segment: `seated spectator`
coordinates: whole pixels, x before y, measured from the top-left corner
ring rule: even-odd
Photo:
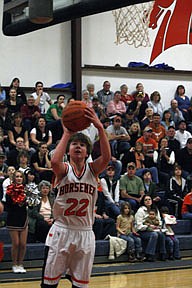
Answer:
[[[6,118],[5,123],[6,121],[6,130],[11,129],[12,125],[11,125],[13,118],[14,114],[18,112],[20,112],[21,107],[23,104],[22,100],[19,98],[17,98],[16,89],[12,88],[11,88],[9,92],[9,100],[8,98],[5,102],[5,106],[7,107]]]
[[[137,83],[136,88],[136,90],[133,94],[134,99],[138,94],[138,93],[142,93],[143,95],[143,100],[146,104],[149,100],[149,95],[144,91],[144,87],[142,83]]]
[[[21,100],[23,104],[26,103],[26,96],[23,90],[20,86],[20,82],[19,78],[15,77],[17,78],[13,78],[13,79],[7,92],[7,98],[6,96],[7,100],[9,97],[9,93],[10,89],[14,88],[16,90],[16,94],[18,99],[22,99]]]
[[[137,142],[141,142],[143,145],[143,153],[145,157],[145,166],[149,168],[154,166],[153,157],[154,151],[158,149],[158,143],[153,139],[152,138],[152,128],[148,126],[147,125],[143,131],[143,136],[140,137],[137,141]]]
[[[162,120],[162,118],[164,109],[163,105],[161,101],[161,96],[159,92],[158,91],[154,91],[151,95],[150,97],[150,101],[147,102],[148,107],[149,107],[153,109],[153,113],[158,113],[160,116]]]
[[[17,162],[17,157],[20,151],[24,150],[28,151],[25,149],[24,138],[20,137],[19,136],[16,140],[16,144],[15,148],[14,148],[8,152],[7,153],[7,160],[6,162],[8,166],[12,166],[17,167],[18,163]]]
[[[171,226],[177,224],[176,218],[172,215],[169,214],[169,210],[167,206],[166,208],[165,206],[161,208],[161,214],[163,219],[164,225],[162,226],[162,230],[165,230],[165,235],[166,249],[168,253],[168,259],[171,260],[175,260],[173,259],[180,260],[181,258],[180,252],[179,241],[177,237],[176,237],[174,232]]]
[[[83,90],[82,93],[82,100],[81,101],[85,103],[89,108],[92,108],[92,101],[90,97],[89,96],[89,91],[87,90]]]
[[[122,167],[123,173],[126,172],[127,164],[129,162],[134,162],[136,167],[136,175],[140,177],[142,177],[143,171],[144,171],[146,166],[145,163],[146,162],[147,164],[147,161],[145,161],[145,156],[143,152],[143,144],[140,142],[136,142],[135,147],[131,147],[129,151],[122,157]],[[155,183],[159,183],[158,177],[158,173],[157,168],[153,166],[153,167],[148,168],[151,172],[153,176],[153,179]]]
[[[140,122],[141,124],[141,129],[144,130],[144,128],[150,124],[153,120],[153,113],[154,113],[152,108],[148,107],[145,109],[145,115],[143,119],[142,118]]]
[[[176,130],[175,132],[175,127],[173,126],[169,126],[167,131],[166,133],[166,137],[168,141],[168,146],[171,150],[175,152],[176,159],[177,159],[177,155],[180,150],[180,142],[176,139],[175,138]]]
[[[6,93],[5,89],[1,86],[1,83],[0,85],[0,103],[4,102],[6,99]]]
[[[115,167],[111,165],[109,165],[106,170],[106,176],[100,179],[100,183],[102,190],[103,193],[105,197],[105,206],[107,214],[108,215],[112,218],[116,220],[117,216],[120,214],[119,201],[119,180],[117,180],[114,178],[115,174]]]
[[[192,175],[191,167],[192,159],[192,137],[188,139],[185,147],[178,152],[177,163],[181,166],[182,170],[182,174],[185,179],[189,176]]]
[[[47,124],[46,125],[47,129],[51,131],[52,135],[52,143],[54,144],[59,140],[61,139],[63,132],[62,123],[61,125],[62,112],[65,106],[64,102],[65,96],[62,94],[61,94],[57,96],[57,101],[53,104],[50,105],[47,111],[45,116]]]
[[[184,148],[187,142],[188,138],[191,138],[192,136],[190,132],[186,130],[186,122],[185,120],[181,120],[178,125],[178,131],[177,129],[175,135],[175,139],[177,139],[180,143],[180,147],[181,149]]]
[[[51,194],[51,186],[50,182],[43,180],[39,183],[39,188],[41,199],[39,205],[35,206],[29,207],[28,211],[29,219],[29,227],[28,238],[28,242],[34,242],[38,241],[44,243],[45,243],[46,238],[50,228],[53,222],[53,213],[52,215],[53,210],[54,198],[53,194]]]
[[[181,210],[184,198],[187,193],[187,185],[186,178],[185,180],[182,176],[182,167],[177,164],[176,164],[173,171],[173,175],[170,179],[169,184],[169,191],[167,196],[168,200],[170,213],[174,215],[179,219],[181,219]]]
[[[97,93],[98,98],[101,104],[106,111],[107,107],[107,106],[109,102],[110,101],[112,100],[114,96],[114,92],[110,90],[111,85],[109,81],[104,81],[103,85],[103,89],[99,90]]]
[[[162,138],[160,141],[158,151],[154,151],[153,158],[153,160],[156,165],[158,169],[159,175],[159,182],[162,188],[168,189],[167,188],[167,187],[170,177],[172,176],[175,162],[175,153],[168,148],[168,141],[166,138]]]
[[[123,117],[125,115],[126,111],[126,107],[124,102],[119,99],[121,99],[121,95],[120,91],[116,91],[114,94],[114,96],[112,100],[108,102],[107,107],[107,115],[110,116],[116,115],[118,114],[122,116]]]
[[[30,159],[28,152],[25,150],[21,150],[18,155],[17,158],[17,163],[18,163],[17,167],[16,167],[18,171],[20,171],[26,176],[29,171],[30,169],[31,171],[30,163],[29,165]]]
[[[5,164],[6,158],[6,154],[2,151],[0,151],[0,200],[2,199],[2,195],[3,191],[2,185],[3,181],[7,178],[8,174],[7,176],[7,169],[8,167],[6,163]]]
[[[134,117],[138,119],[139,122],[143,119],[145,115],[145,111],[148,106],[146,102],[144,100],[144,96],[142,92],[137,94],[136,95],[134,98],[135,98],[130,104],[127,109],[126,113],[128,113],[130,110],[133,111],[134,115]]]
[[[16,140],[18,137],[22,137],[24,140],[25,149],[28,151],[29,151],[29,143],[28,132],[24,126],[23,127],[22,120],[22,116],[20,112],[16,112],[13,117],[12,128],[11,127],[9,131],[8,129],[8,138],[10,145],[9,143],[9,148],[10,150],[16,147]]]
[[[178,129],[178,126],[181,120],[185,120],[181,111],[179,110],[178,105],[178,101],[176,99],[172,99],[170,103],[170,106],[172,106],[168,109],[171,115],[171,118],[175,125],[175,128]]]
[[[100,120],[100,121],[104,122],[107,117],[105,112],[103,108],[100,104],[99,99],[97,97],[93,97],[92,100],[92,107]],[[110,122],[110,119],[109,120]]]
[[[150,170],[150,169],[147,168],[143,171],[142,176],[144,188],[144,194],[150,196],[152,200],[156,205],[157,207],[161,206],[164,200],[162,196],[162,199],[158,194],[158,192],[159,188],[158,188],[156,183],[152,180],[152,174]]]
[[[132,124],[128,130],[128,133],[130,137],[129,144],[130,142],[131,147],[134,147],[136,142],[138,139],[139,138],[141,137],[141,130],[139,122],[136,122]]]
[[[116,229],[117,227],[117,233],[118,237],[127,241],[128,261],[130,262],[134,262],[137,260],[141,261],[142,259],[143,261],[142,250],[142,243],[138,233],[135,231],[134,224],[134,216],[133,216],[130,203],[125,202],[121,204],[121,213],[117,218]]]
[[[50,157],[48,153],[48,148],[46,143],[45,142],[41,142],[38,144],[38,148],[36,152],[32,155],[31,160],[31,165],[35,171],[37,176],[39,179],[39,181],[45,180],[50,181],[50,179],[52,179],[53,174],[51,164]]]
[[[35,92],[33,93],[32,94],[35,100],[35,105],[39,107],[42,115],[44,115],[46,111],[45,112],[45,107],[46,101],[50,106],[52,103],[52,102],[51,98],[48,93],[44,92],[43,89],[43,83],[41,81],[37,81],[35,84]]]
[[[86,87],[86,88],[88,91],[89,92],[89,96],[91,100],[96,97],[97,98],[98,98],[97,94],[95,92],[95,85],[91,83],[88,83]]]
[[[185,95],[185,87],[182,85],[178,85],[176,91],[175,96],[176,94],[175,99],[176,99],[178,103],[178,107],[180,111],[181,111],[186,122],[191,122],[191,114],[190,107],[191,105],[189,97]]]
[[[120,100],[124,102],[126,106],[130,106],[129,105],[134,99],[133,95],[129,94],[128,93],[128,86],[125,84],[124,84],[120,86],[121,97]]]
[[[7,187],[11,184],[13,180],[13,176],[16,170],[14,166],[8,166],[7,173],[8,177],[3,181],[2,186],[3,191],[2,192],[2,202],[6,202],[6,195]]]
[[[134,116],[134,112],[131,110],[127,111],[126,110],[125,118],[122,119],[123,123],[122,121],[122,126],[126,128],[127,132],[128,131],[133,123],[138,122],[137,118]]]
[[[135,227],[137,232],[146,245],[145,250],[146,261],[153,262],[155,261],[156,251],[157,247],[159,247],[160,256],[160,260],[165,261],[166,257],[165,240],[165,234],[159,231],[147,231],[148,226],[144,224],[145,219],[149,216],[149,211],[150,213],[151,209],[156,209],[158,219],[161,227],[162,223],[159,211],[154,204],[150,196],[146,195],[144,195],[141,201],[140,206],[135,215]]]
[[[165,127],[166,131],[167,131],[170,126],[174,127],[175,125],[174,121],[172,121],[171,116],[171,114],[169,110],[165,110],[163,113],[161,124],[162,125]]]
[[[104,195],[103,192],[99,191],[98,194],[98,198],[96,204],[95,221],[93,225],[93,231],[95,235],[95,239],[98,240],[103,240],[108,235],[112,236],[116,236],[117,235],[116,231],[115,220],[109,217],[106,212],[105,207]],[[102,189],[100,188],[99,188],[100,190]]]
[[[32,129],[30,133],[30,137],[31,141],[30,146],[36,149],[37,149],[38,144],[41,142],[46,142],[47,146],[49,147],[52,143],[52,135],[51,131],[47,128],[45,119],[44,117],[40,117],[37,122],[36,125],[36,127]]]
[[[118,115],[114,117],[113,124],[109,126],[106,130],[109,136],[112,154],[112,156],[117,157],[115,158],[119,159],[120,155],[125,153],[130,149],[130,145],[128,141],[130,140],[130,137],[127,131],[122,125],[122,117]]]
[[[186,194],[183,201],[182,208],[181,212],[183,220],[184,219],[188,219],[192,220],[192,187],[190,187],[190,192]]]
[[[27,98],[27,103],[22,105],[20,110],[21,112],[22,117],[23,121],[23,125],[28,131],[32,131],[30,130],[35,127],[35,122],[36,124],[37,120],[41,115],[41,113],[39,107],[34,105],[35,101],[34,97],[31,95],[30,94]]]
[[[151,123],[149,124],[149,127],[153,128],[152,129],[152,136],[151,136],[158,144],[160,140],[166,136],[166,129],[161,124],[161,118],[159,114],[158,113],[154,113],[153,115],[153,119]]]
[[[129,202],[133,211],[134,211],[135,213],[139,206],[139,204],[144,194],[144,187],[141,178],[135,175],[136,171],[136,167],[134,162],[129,162],[127,165],[127,173],[121,176],[120,181],[120,192],[121,200]]]
[[[3,130],[5,135],[6,133],[7,135],[7,130],[10,126],[10,123],[7,123],[6,120],[7,120],[6,117],[7,110],[6,101],[2,101],[1,103],[0,101],[0,126]]]

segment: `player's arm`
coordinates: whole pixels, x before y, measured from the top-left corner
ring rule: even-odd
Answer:
[[[89,118],[94,125],[98,130],[99,134],[100,144],[101,156],[99,157],[93,162],[92,167],[96,175],[98,175],[105,169],[109,162],[111,158],[111,152],[109,143],[106,132],[105,131],[102,124],[96,114],[93,109],[89,108],[86,108],[85,111],[85,117]]]
[[[61,139],[60,140],[59,144],[57,145],[53,156],[51,160],[51,163],[53,171],[56,176],[56,181],[58,181],[66,174],[66,170],[67,168],[65,164],[64,162],[63,164],[63,156],[65,155],[66,151],[67,144],[72,134],[74,134],[74,132],[72,132],[63,127],[64,128],[64,132]]]

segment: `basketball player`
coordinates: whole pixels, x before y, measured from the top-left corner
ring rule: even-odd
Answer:
[[[49,232],[46,242],[46,257],[43,270],[43,277],[41,285],[42,288],[56,288],[63,273],[65,273],[67,279],[72,282],[72,288],[87,288],[92,269],[95,247],[95,237],[92,228],[94,216],[94,210],[97,197],[97,177],[106,167],[110,159],[110,146],[103,128],[102,124],[95,113],[91,108],[86,108],[85,114],[99,131],[100,144],[101,148],[101,156],[94,161],[87,163],[86,160],[91,151],[91,146],[89,138],[83,134],[71,132],[64,126],[64,133],[55,151],[52,161],[52,167],[56,176],[55,183],[58,188],[58,193],[54,205],[54,210],[53,212],[55,221]],[[69,155],[69,162],[63,164],[62,160],[65,153]]]

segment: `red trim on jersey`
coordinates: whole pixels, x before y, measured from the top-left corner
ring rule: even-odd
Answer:
[[[89,282],[90,281],[80,280],[79,280],[75,278],[72,276],[71,279],[78,283],[83,284],[88,284]]]
[[[57,177],[55,176],[53,187],[53,188],[57,187],[60,183],[62,179],[61,178],[58,182],[57,179]],[[63,163],[66,168],[66,172],[65,175],[63,175],[64,178],[67,174],[69,169],[69,165],[68,167],[67,163]]]
[[[71,166],[74,174],[78,179],[81,179],[85,173],[86,169],[86,165],[84,163],[84,167],[83,165],[81,172],[80,170],[80,173],[78,173],[75,166],[74,166],[70,163]]]
[[[57,279],[61,278],[62,274],[59,275],[59,276],[52,278],[45,276],[44,275],[44,280],[52,281],[59,280]]]

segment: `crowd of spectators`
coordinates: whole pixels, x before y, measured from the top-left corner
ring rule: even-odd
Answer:
[[[129,227],[129,232],[133,234],[130,239],[134,239],[138,232],[143,241],[148,241],[146,252],[149,261],[153,261],[156,242],[160,240],[161,259],[164,260],[165,248],[165,241],[163,233],[152,231],[145,231],[144,217],[149,215],[150,209],[154,204],[157,208],[157,215],[161,221],[159,210],[163,206],[167,206],[172,214],[179,219],[192,217],[192,204],[183,204],[191,191],[192,175],[191,169],[192,157],[192,100],[185,95],[185,89],[183,85],[178,86],[170,102],[170,107],[164,107],[163,96],[158,91],[154,91],[150,96],[144,91],[143,83],[136,84],[136,90],[130,93],[126,84],[122,84],[118,91],[112,91],[110,81],[104,81],[102,89],[96,92],[94,84],[88,84],[86,89],[82,91],[82,101],[94,110],[105,128],[111,147],[111,160],[106,170],[100,176],[98,205],[95,218],[94,231],[97,239],[103,239],[107,234],[118,235],[121,231],[119,222],[117,231],[115,225],[118,216],[124,217],[121,208],[122,202],[130,203],[127,209],[137,216],[129,218],[135,223],[136,230]],[[14,78],[8,90],[0,88],[0,200],[6,205],[6,195],[7,187],[13,183],[15,172],[20,171],[25,177],[24,185],[30,185],[39,189],[42,198],[37,206],[29,208],[29,229],[28,242],[32,239],[44,242],[52,221],[52,208],[56,191],[52,186],[53,174],[51,164],[51,158],[63,132],[60,119],[64,108],[72,98],[65,102],[65,95],[59,94],[55,100],[47,93],[43,91],[43,83],[39,80],[35,85],[35,91],[26,97],[18,78]],[[90,137],[93,146],[92,159],[99,155],[100,151],[97,129],[92,124],[82,132]],[[152,202],[148,206],[144,203],[145,199]],[[140,247],[136,251],[137,257],[140,257]],[[141,214],[145,214],[142,219]]]

